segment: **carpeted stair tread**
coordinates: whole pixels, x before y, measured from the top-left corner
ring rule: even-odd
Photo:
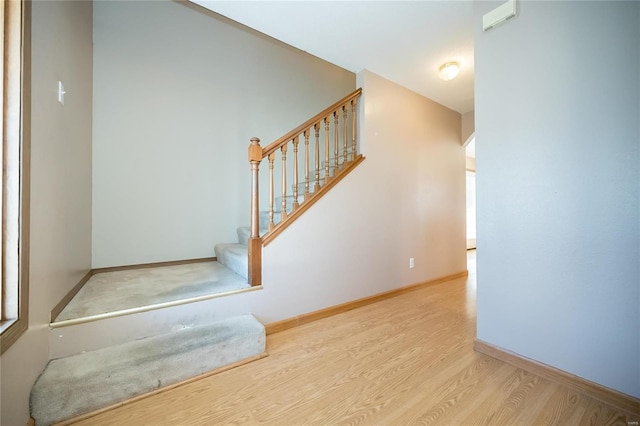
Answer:
[[[286,198],[286,209],[289,214],[293,211],[293,204],[295,197],[292,195],[288,195]],[[280,196],[275,198],[274,211],[281,212],[282,210],[282,201],[284,197]],[[302,191],[298,196],[298,203],[301,204],[304,202],[304,194]]]
[[[268,229],[269,223],[269,212],[267,211],[263,211],[259,212],[259,225],[260,229]],[[274,212],[274,223],[277,225],[281,220],[281,212]]]
[[[215,245],[215,252],[218,262],[221,263],[245,279],[248,277],[248,249],[246,245],[235,243],[229,243],[227,244],[219,244]]]
[[[207,325],[189,328],[51,361],[33,386],[30,399],[31,414],[38,426],[48,425],[94,411],[187,379],[265,352],[265,328],[251,315],[241,315]]]
[[[250,235],[251,234],[250,227],[246,226],[248,227],[241,227],[237,228],[238,242],[240,244],[247,246]],[[265,227],[260,229],[260,235],[263,236],[269,230]]]

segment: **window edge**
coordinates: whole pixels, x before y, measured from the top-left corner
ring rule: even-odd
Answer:
[[[23,335],[29,329],[29,269],[30,213],[30,170],[31,148],[31,5],[31,0],[21,0],[21,62],[20,127],[20,136],[21,140],[20,155],[21,165],[20,169],[19,244],[19,287],[18,318],[4,321],[0,326],[0,356]]]

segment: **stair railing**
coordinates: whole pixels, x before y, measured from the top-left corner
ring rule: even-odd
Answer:
[[[251,169],[251,232],[248,243],[248,283],[253,286],[261,284],[262,263],[261,259],[262,247],[270,242],[365,158],[358,152],[357,129],[357,121],[358,101],[363,89],[358,89],[324,110],[264,148],[260,147],[260,140],[256,137],[252,138],[248,150],[248,156]],[[266,222],[266,232],[261,236],[261,219],[259,201],[259,173],[261,161],[267,157],[269,168],[269,195],[268,212],[263,215],[263,223]],[[281,187],[279,201],[276,202],[275,174],[281,170]],[[302,180],[300,178],[299,154],[301,141],[304,154]],[[292,181],[292,191],[289,196],[287,184],[288,175]],[[276,163],[277,151],[280,151],[280,162]],[[292,153],[289,164],[287,156],[288,152]]]

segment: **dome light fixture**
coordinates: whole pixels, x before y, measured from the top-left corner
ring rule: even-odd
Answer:
[[[449,62],[440,66],[439,71],[439,76],[442,80],[447,81],[454,79],[459,73],[460,69],[459,63],[455,62]]]

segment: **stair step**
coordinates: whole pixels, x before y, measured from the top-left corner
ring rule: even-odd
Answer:
[[[218,263],[221,263],[245,279],[248,278],[248,250],[247,245],[236,243],[231,244],[219,244],[215,245],[215,251]]]
[[[250,287],[243,278],[230,270],[227,272],[239,281],[244,281],[247,287],[237,293],[198,300],[174,306],[169,306],[147,311],[103,318],[95,320],[53,328],[48,331],[50,346],[49,353],[50,359],[61,358],[116,345],[164,334],[183,329],[206,325],[231,317],[241,315],[252,309],[245,301],[244,292],[260,291],[260,287]]]
[[[283,196],[275,197],[274,206],[274,210],[278,212],[282,212],[282,202]],[[294,196],[289,194],[286,198],[286,209],[289,213],[293,210],[293,206]],[[304,193],[299,193],[298,198],[298,203],[301,204],[304,202]]]
[[[161,304],[235,290],[248,287],[247,283],[219,262],[209,261],[184,264],[95,273],[56,318],[56,322],[72,320]]]
[[[251,234],[250,227],[239,227],[238,229],[237,227],[238,240],[239,244],[241,244],[247,246],[250,235]],[[264,226],[266,227],[260,227],[260,235],[263,236],[267,233],[268,229],[268,227]]]
[[[45,426],[103,408],[155,390],[264,353],[266,340],[264,327],[251,315],[241,315],[206,325],[190,328],[50,361],[32,388],[30,402],[31,414],[38,426]]]
[[[345,158],[342,153],[338,156],[338,169],[342,168],[346,164],[350,163],[352,160],[352,156],[350,151],[346,157],[347,161],[345,161]],[[319,176],[320,184],[323,185],[326,172],[326,160],[320,161]],[[316,182],[315,176],[316,172],[315,168],[309,171],[309,186],[310,192],[313,192],[313,189]],[[329,176],[334,176],[335,172],[335,157],[331,156],[329,162]],[[300,192],[304,192],[305,185],[304,176],[301,176],[298,184],[298,188]],[[293,190],[294,186],[292,183],[291,187]],[[349,151],[351,148],[349,146]]]
[[[268,229],[269,223],[269,212],[267,211],[261,211],[259,214],[259,223],[260,229]],[[277,224],[281,221],[281,212],[274,212],[274,223]]]
[[[238,227],[237,230],[238,239],[238,243],[244,245],[248,245],[248,241],[251,234],[251,232],[250,227]]]

